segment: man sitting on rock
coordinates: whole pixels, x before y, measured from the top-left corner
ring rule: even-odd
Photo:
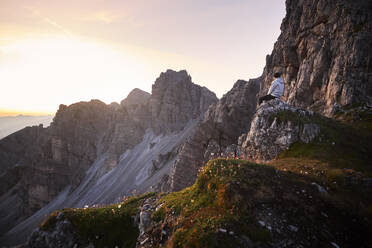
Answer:
[[[280,99],[283,95],[284,91],[284,81],[281,77],[281,73],[280,72],[276,72],[274,75],[275,80],[272,83],[270,87],[267,95],[259,98],[259,104],[260,104],[264,101],[268,101],[273,99],[278,98]]]

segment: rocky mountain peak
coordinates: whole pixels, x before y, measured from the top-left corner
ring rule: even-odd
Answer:
[[[169,68],[166,72],[162,72],[158,78],[156,79],[155,84],[164,83],[164,82],[181,83],[189,83],[192,81],[191,77],[187,72],[186,70],[175,71],[170,69]]]
[[[136,88],[132,90],[124,100],[122,100],[120,104],[123,106],[126,105],[131,105],[142,104],[146,102],[151,96],[151,94],[140,89]]]
[[[161,73],[152,86],[152,95],[150,101],[150,105],[153,122],[153,127],[156,132],[170,132],[182,129],[188,122],[197,118],[208,109],[209,106],[217,101],[217,98],[215,94],[204,87],[194,84],[186,71],[182,70],[177,72],[172,70],[168,70],[164,73]]]

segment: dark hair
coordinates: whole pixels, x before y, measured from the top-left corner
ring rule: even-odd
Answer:
[[[281,73],[279,72],[275,72],[274,75],[275,78],[279,78],[281,75]]]

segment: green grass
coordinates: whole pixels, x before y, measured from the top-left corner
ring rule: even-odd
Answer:
[[[161,208],[159,209],[153,213],[152,218],[153,221],[158,222],[163,221],[165,217],[166,213],[164,208]]]
[[[325,225],[317,222],[316,212],[309,213],[304,216],[302,209],[318,208],[331,213],[334,219],[341,223],[351,221],[352,217],[348,217],[340,213],[345,213],[356,216],[370,217],[371,199],[360,194],[334,190],[330,187],[331,195],[327,196],[321,195],[311,183],[315,181],[320,183],[316,177],[278,170],[274,166],[254,164],[244,160],[226,159],[210,160],[200,173],[194,185],[179,192],[171,193],[161,198],[165,212],[165,222],[172,226],[174,231],[165,247],[243,247],[242,240],[238,238],[243,235],[248,236],[255,244],[268,245],[273,239],[272,233],[268,229],[258,225],[257,212],[257,207],[263,204],[274,206],[277,211],[286,213],[288,219],[297,222],[302,220],[302,225],[308,228],[314,228],[312,232],[316,232]],[[304,199],[301,195],[289,194],[294,188],[304,189],[308,192],[314,192],[311,200]],[[334,169],[329,172],[335,178],[340,177],[341,169]],[[218,232],[220,228],[233,231],[234,235]],[[337,229],[340,225],[329,224],[329,229]],[[364,233],[367,231],[361,231],[364,227],[349,232]],[[359,204],[363,201],[363,208]],[[299,211],[298,214],[291,211]],[[172,223],[170,216],[174,218]]]
[[[240,241],[230,235],[226,234],[221,238],[218,233],[219,228],[225,228],[237,234],[247,233],[255,241],[266,242],[270,241],[271,237],[268,231],[258,226],[253,217],[247,212],[249,200],[244,200],[244,194],[240,194],[234,184],[237,182],[244,182],[240,185],[246,189],[259,186],[265,181],[263,180],[246,180],[247,173],[255,173],[256,170],[261,170],[270,175],[275,172],[274,168],[263,165],[259,165],[242,160],[228,159],[216,159],[208,162],[199,175],[194,185],[181,191],[172,193],[163,197],[160,201],[164,203],[164,208],[168,214],[175,213],[182,225],[175,232],[168,245],[171,247],[241,247]],[[250,220],[245,222],[244,219]]]
[[[133,216],[135,216],[143,199],[153,196],[153,192],[139,196],[130,198],[123,203],[118,204],[114,204],[104,207],[81,209],[65,209],[55,212],[41,224],[40,228],[43,230],[49,230],[55,226],[57,216],[59,212],[62,212],[65,218],[71,222],[78,235],[83,239],[93,243],[95,247],[135,247],[137,238],[139,234],[138,227],[134,225]]]
[[[331,168],[346,168],[355,169],[364,173],[372,177],[372,132],[369,126],[372,126],[372,115],[366,113],[363,119],[353,123],[348,123],[337,121],[315,114],[311,117],[307,116],[301,116],[294,112],[288,111],[282,111],[271,118],[276,117],[279,122],[290,121],[297,123],[300,127],[307,123],[312,123],[317,124],[320,128],[320,135],[314,141],[309,144],[298,142],[294,144],[286,151],[279,156],[279,159],[288,158],[314,159],[328,163]]]

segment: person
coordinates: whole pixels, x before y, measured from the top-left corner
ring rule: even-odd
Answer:
[[[264,96],[259,98],[259,104],[260,104],[264,101],[268,101],[273,99],[278,98],[280,99],[283,95],[284,91],[284,81],[281,77],[281,73],[280,72],[276,72],[274,75],[275,80],[272,83],[267,94],[267,95]]]

